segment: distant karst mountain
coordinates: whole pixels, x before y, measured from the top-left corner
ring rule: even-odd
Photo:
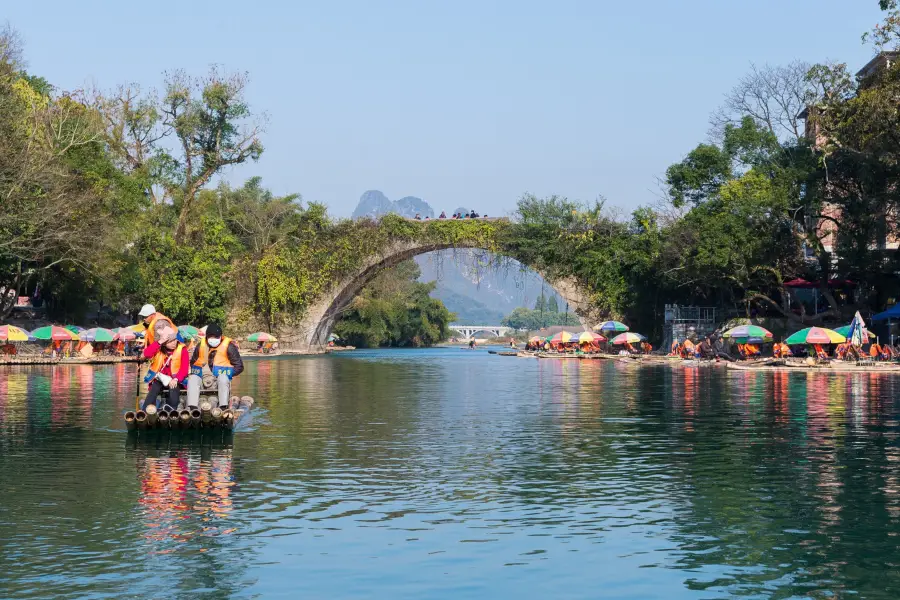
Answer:
[[[487,325],[500,323],[500,319],[519,306],[533,307],[536,299],[543,293],[548,297],[556,294],[535,271],[523,269],[514,260],[509,269],[496,269],[482,267],[478,258],[481,252],[477,250],[462,249],[435,252],[415,257],[422,271],[420,281],[438,281],[437,286],[432,296],[442,301],[451,311],[457,313],[457,323]],[[376,218],[392,212],[410,218],[418,214],[422,217],[435,218],[435,212],[427,202],[418,197],[407,196],[393,202],[379,190],[370,190],[363,193],[351,217],[356,218],[370,217]],[[470,212],[466,208],[460,207],[448,214]],[[561,308],[565,306],[564,302],[557,296]]]
[[[408,196],[392,202],[379,190],[371,190],[363,193],[357,206],[352,215],[353,219],[365,217],[376,218],[392,212],[408,218],[413,218],[418,214],[423,218],[434,218],[434,212],[428,203],[420,198]]]

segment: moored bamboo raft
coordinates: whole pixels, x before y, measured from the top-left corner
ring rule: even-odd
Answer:
[[[249,416],[255,401],[252,396],[233,396],[227,409],[220,409],[207,400],[201,400],[199,407],[191,409],[170,410],[166,407],[147,406],[147,410],[129,411],[122,415],[127,431],[167,431],[178,430],[203,431],[233,431]]]
[[[796,359],[792,360],[783,360],[777,363],[763,361],[756,363],[728,363],[728,369],[744,371],[795,372],[805,371],[810,372],[839,373],[900,373],[900,364],[893,363],[856,364],[855,362],[836,361],[809,364],[803,360]]]
[[[61,365],[97,365],[141,362],[142,358],[130,356],[125,357],[117,356],[94,356],[87,358],[81,357],[59,358],[53,358],[37,355],[0,355],[0,366],[12,366],[16,365],[31,366],[44,365],[48,366]]]

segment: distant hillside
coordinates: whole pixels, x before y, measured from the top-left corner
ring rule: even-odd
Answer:
[[[419,256],[415,259],[422,271],[420,281],[437,281],[438,285],[432,295],[443,302],[451,312],[457,313],[457,323],[499,325],[502,318],[521,306],[532,308],[543,290],[545,296],[556,296],[562,311],[566,305],[549,286],[544,285],[540,276],[528,269],[522,270],[519,263],[513,262],[510,268],[500,270],[483,266],[478,259],[483,253],[476,250],[448,250]],[[352,218],[369,217],[375,218],[392,212],[410,218],[418,214],[422,217],[435,218],[435,212],[427,202],[418,197],[407,196],[393,202],[379,190],[372,190],[363,192]],[[453,212],[467,213],[468,209],[459,207]]]
[[[392,212],[405,217],[413,218],[418,214],[422,217],[434,218],[435,213],[428,203],[419,198],[411,196],[404,197],[394,202],[390,201],[381,191],[371,190],[364,193],[352,215],[354,219],[368,216],[369,217],[376,218]]]

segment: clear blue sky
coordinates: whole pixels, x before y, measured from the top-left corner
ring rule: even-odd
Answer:
[[[706,136],[708,116],[752,62],[772,64],[833,59],[859,68],[873,53],[859,38],[881,18],[876,0],[658,0],[532,1],[528,0],[290,1],[183,0],[146,3],[87,0],[7,2],[0,15],[24,36],[29,69],[63,88],[77,88],[91,81],[105,88],[129,81],[159,87],[163,71],[180,68],[202,75],[212,62],[251,74],[250,101],[270,118],[261,162],[226,174],[234,183],[256,173],[277,193],[296,192],[327,204],[334,215],[349,216],[363,190],[380,189],[393,200],[411,194],[424,198],[438,211],[464,205],[492,215],[510,212],[521,193],[558,194],[589,201],[602,194],[613,204],[627,209],[656,200],[658,176]]]

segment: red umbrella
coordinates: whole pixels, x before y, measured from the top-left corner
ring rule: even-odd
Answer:
[[[113,337],[114,341],[134,341],[137,337],[136,333],[130,329],[122,327],[116,330],[114,338]]]

